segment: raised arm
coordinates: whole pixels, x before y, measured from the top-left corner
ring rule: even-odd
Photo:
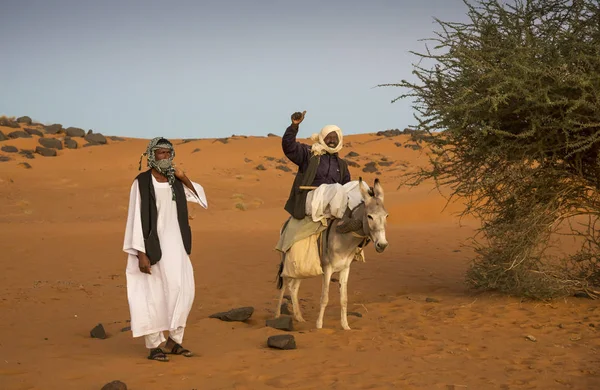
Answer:
[[[286,130],[282,138],[282,149],[285,155],[294,163],[299,166],[303,165],[309,159],[309,146],[296,141],[296,137],[299,130],[299,124],[303,121],[306,111],[302,112],[303,113],[297,112],[291,115],[292,123]]]

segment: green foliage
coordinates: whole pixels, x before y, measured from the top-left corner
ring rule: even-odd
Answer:
[[[409,89],[395,100],[413,98],[418,130],[429,133],[422,140],[431,150],[430,165],[407,178],[407,185],[417,185],[432,178],[438,186],[450,187],[453,196],[467,200],[465,213],[481,219],[483,242],[474,244],[477,255],[466,277],[469,285],[481,289],[498,289],[505,292],[542,298],[565,294],[575,289],[590,289],[600,272],[593,261],[587,261],[588,270],[571,279],[575,263],[581,266],[582,253],[600,253],[591,229],[576,233],[586,241],[585,249],[568,259],[566,267],[557,272],[547,254],[548,241],[563,223],[579,215],[589,216],[591,225],[600,215],[600,38],[600,6],[596,0],[519,0],[510,5],[490,0],[480,0],[474,3],[465,2],[469,21],[465,23],[437,21],[441,29],[432,40],[435,45],[423,53],[414,53],[421,60],[412,71],[417,80],[383,85]],[[434,63],[430,68],[423,63]]]

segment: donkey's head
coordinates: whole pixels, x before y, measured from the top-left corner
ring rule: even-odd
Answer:
[[[388,245],[386,238],[386,225],[388,214],[384,206],[384,194],[383,189],[378,179],[375,180],[372,192],[367,190],[363,186],[363,182],[362,178],[359,178],[359,187],[365,206],[365,212],[363,218],[363,231],[374,243],[376,251],[380,253],[383,252]]]

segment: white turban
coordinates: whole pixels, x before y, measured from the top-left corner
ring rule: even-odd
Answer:
[[[326,153],[334,154],[340,151],[343,145],[343,138],[341,129],[335,125],[327,125],[321,129],[320,133],[316,133],[311,136],[311,140],[315,142],[311,148],[312,153],[316,155],[322,155]],[[330,147],[324,142],[324,139],[330,132],[334,132],[337,134],[339,142],[334,149]]]

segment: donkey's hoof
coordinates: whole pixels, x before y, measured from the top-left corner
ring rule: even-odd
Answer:
[[[322,329],[323,325],[323,322],[321,321],[317,321],[316,326],[317,329]]]
[[[346,324],[342,324],[342,328],[345,330],[351,330],[351,328]]]

